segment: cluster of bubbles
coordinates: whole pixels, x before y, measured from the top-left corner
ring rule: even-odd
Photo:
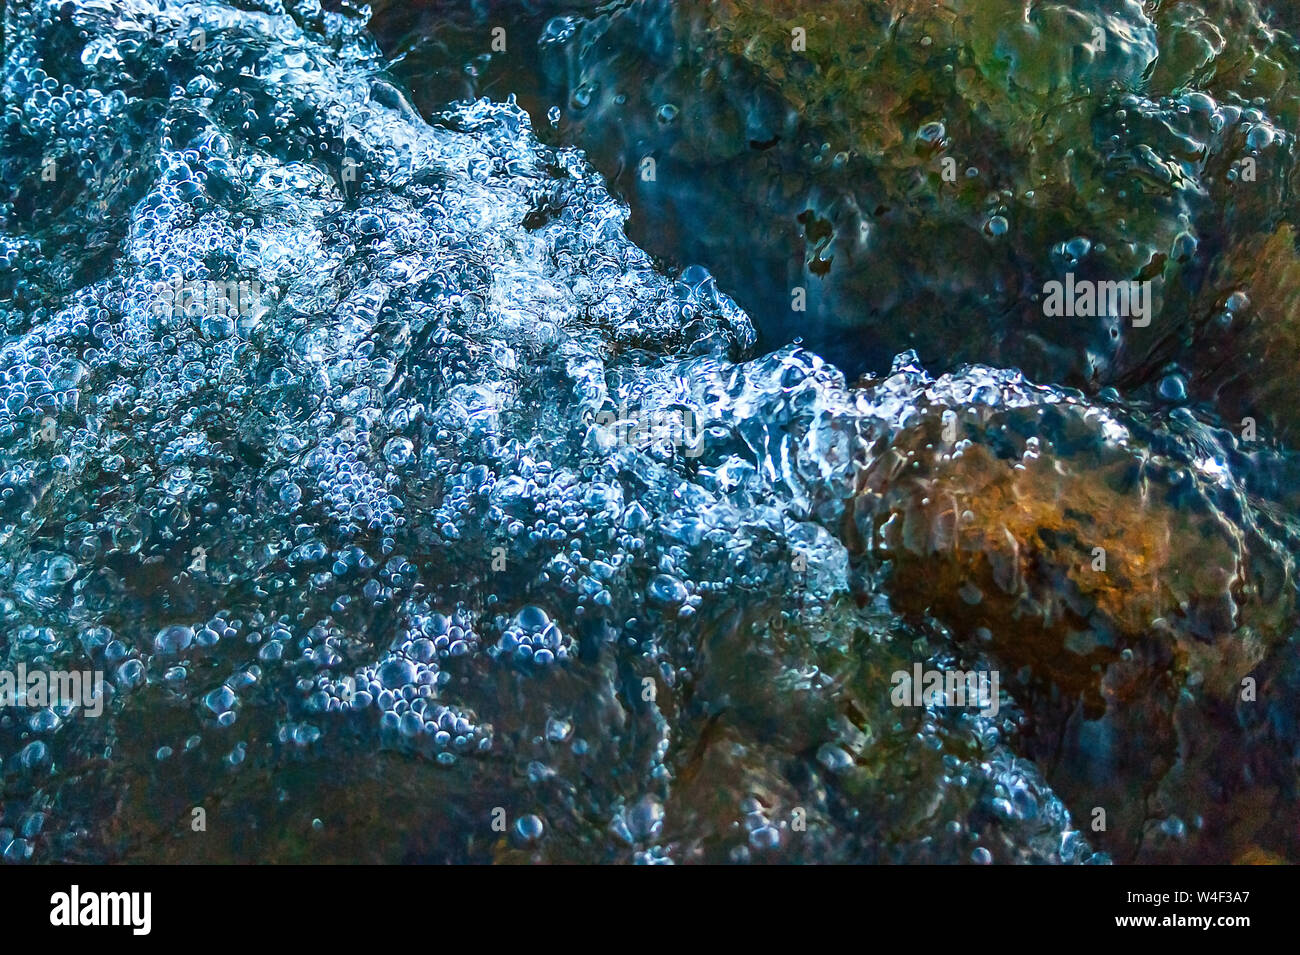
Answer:
[[[541,608],[530,606],[522,609],[516,616],[511,625],[506,628],[497,644],[489,651],[506,658],[540,667],[566,662],[574,649],[573,642]]]

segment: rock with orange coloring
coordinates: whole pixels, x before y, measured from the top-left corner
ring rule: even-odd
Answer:
[[[1055,769],[1048,777],[1079,819],[1104,811],[1099,844],[1123,860],[1152,825],[1152,805],[1166,806],[1170,817],[1186,811],[1187,792],[1212,792],[1238,775],[1245,755],[1219,744],[1209,759],[1192,736],[1231,740],[1245,737],[1233,707],[1255,705],[1246,699],[1271,655],[1278,655],[1295,624],[1293,536],[1271,505],[1234,478],[1229,464],[1240,451],[1233,437],[1181,413],[1158,419],[1096,407],[1069,393],[1033,387],[1014,375],[976,368],[932,382],[904,360],[891,377],[866,388],[887,409],[904,394],[912,399],[892,422],[860,428],[861,451],[844,535],[879,573],[894,607],[915,620],[930,620],[951,632],[958,645],[986,653],[1002,668],[1004,685],[1026,710],[1025,750]],[[1268,792],[1259,786],[1216,808],[1230,815]],[[1217,811],[1211,798],[1197,813],[1205,821]],[[1171,828],[1194,842],[1190,821]]]

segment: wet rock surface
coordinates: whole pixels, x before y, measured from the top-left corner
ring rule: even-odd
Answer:
[[[31,3],[6,7],[0,155],[3,344],[0,348],[0,649],[7,670],[104,672],[103,715],[72,699],[0,709],[5,861],[1002,862],[1199,861],[1295,857],[1294,464],[1265,411],[1249,440],[1199,405],[1174,409],[1138,385],[1123,399],[1030,382],[1086,383],[1073,330],[1054,328],[1060,363],[962,298],[904,296],[919,340],[879,321],[876,344],[844,360],[790,344],[778,323],[756,327],[729,294],[755,288],[696,267],[665,269],[623,233],[629,209],[578,149],[539,141],[531,115],[507,97],[414,107],[356,10],[264,1]],[[929,156],[900,161],[889,127],[823,113],[848,94],[808,89],[754,109],[846,128],[858,151],[881,165],[882,197],[915,174],[938,197],[945,187]],[[996,706],[897,705],[895,674],[918,667],[1003,674]],[[1106,76],[1146,67],[1160,31],[1148,26],[1093,65]],[[972,297],[1019,294],[984,270],[1035,269],[983,252],[959,277]],[[710,34],[724,47],[776,6],[721,5]],[[980,312],[990,336],[959,347],[926,325]],[[961,191],[929,205],[982,224],[990,209]],[[1182,191],[1166,183],[1147,240],[1159,247]],[[1251,301],[1285,312],[1291,279],[1279,268]],[[540,3],[542,70],[569,42]],[[993,127],[1030,121],[1005,104],[970,109]],[[1120,274],[1150,250],[1110,237]],[[1039,262],[1051,244],[1019,222],[1013,232]],[[763,52],[730,50],[738,68],[776,69]],[[968,97],[997,102],[1011,81],[1002,75]],[[1267,254],[1286,259],[1288,232],[1272,226]],[[634,4],[607,17],[655,15],[654,4]],[[1280,127],[1258,158],[1291,142]],[[891,372],[849,383],[861,364]],[[1106,381],[1137,365],[1108,359]],[[1194,22],[1171,30],[1191,50]],[[483,14],[449,12],[468,31]]]

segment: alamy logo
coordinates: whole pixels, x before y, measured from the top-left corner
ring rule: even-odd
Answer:
[[[1043,309],[1045,317],[1100,317],[1105,316],[1132,318],[1132,327],[1141,328],[1148,326],[1151,320],[1151,290],[1149,281],[1107,281],[1075,280],[1073,273],[1066,273],[1065,282],[1049,281],[1043,285],[1044,300]]]
[[[260,281],[184,281],[178,277],[174,281],[155,283],[150,301],[150,310],[156,317],[185,317],[196,307],[200,315],[230,317],[258,317],[266,311],[262,298],[262,286]]]
[[[638,448],[656,448],[680,451],[686,458],[694,458],[703,453],[702,426],[694,411],[689,408],[669,408],[642,410],[631,410],[621,405],[616,411],[601,411],[595,417],[594,424],[600,431],[605,442],[621,447]]]
[[[1000,704],[998,671],[924,670],[921,663],[915,663],[911,672],[900,670],[892,674],[891,702],[896,707],[913,706],[952,707],[980,707],[981,716],[997,716]]]
[[[81,892],[78,885],[73,884],[69,892],[59,892],[51,895],[50,925],[61,927],[94,926],[130,926],[136,936],[149,935],[151,928],[151,892]]]
[[[35,670],[29,673],[25,663],[20,662],[14,671],[0,671],[0,707],[19,706],[42,708],[68,704],[84,706],[84,716],[97,717],[103,713],[103,675],[101,671],[53,671]]]

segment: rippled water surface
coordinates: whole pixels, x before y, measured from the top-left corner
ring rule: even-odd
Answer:
[[[0,133],[0,674],[102,673],[102,696],[0,697],[0,850],[5,861],[766,862],[1268,862],[1300,859],[1300,653],[1296,641],[1297,466],[1293,417],[1300,303],[1295,146],[1300,117],[1300,22],[1290,6],[1225,0],[1191,3],[874,0],[373,2],[370,10],[313,0],[11,0],[5,8]],[[1047,287],[1065,280],[1144,287],[1146,315],[1048,316]],[[995,673],[991,706],[898,698],[896,673]]]

